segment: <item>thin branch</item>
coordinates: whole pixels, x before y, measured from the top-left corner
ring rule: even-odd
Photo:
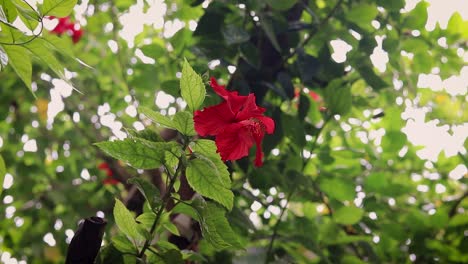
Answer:
[[[332,18],[334,14],[339,8],[343,1],[344,0],[338,0],[338,1],[332,9],[328,14],[317,26],[314,31],[311,32],[290,54],[283,59],[283,64],[290,58],[294,56],[298,52],[299,48],[304,47],[312,38],[314,36],[319,32],[321,27],[322,27]]]

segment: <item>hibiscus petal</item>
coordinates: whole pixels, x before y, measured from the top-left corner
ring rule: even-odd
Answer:
[[[213,106],[205,108],[201,111],[195,111],[194,116],[195,129],[199,135],[204,136],[210,135],[215,136],[234,120],[234,116],[226,102]]]
[[[221,156],[224,161],[229,160],[236,160],[249,155],[249,149],[253,146],[254,142],[252,135],[247,126],[239,123],[235,123],[225,127],[223,131],[218,134],[215,140],[218,150]]]
[[[236,120],[240,121],[249,119],[253,117],[260,116],[265,112],[265,109],[256,105],[255,99],[255,95],[253,94],[249,94],[249,95],[243,103],[242,101],[242,105],[237,104],[236,107],[237,111],[233,111],[234,113],[238,112],[236,116]],[[231,109],[235,109],[231,105]]]
[[[272,118],[264,116],[259,116],[261,117],[254,117],[257,119],[262,123],[263,123],[266,133],[271,134],[274,132],[275,126],[274,120]]]

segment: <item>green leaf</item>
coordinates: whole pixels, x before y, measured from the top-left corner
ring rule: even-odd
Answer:
[[[296,4],[297,0],[266,0],[269,6],[276,10],[283,11],[287,10],[291,8]]]
[[[466,212],[463,213],[454,215],[450,220],[448,224],[451,227],[455,227],[464,225],[468,225],[468,213]]]
[[[123,253],[127,253],[134,254],[138,253],[138,252],[135,246],[126,236],[122,234],[117,234],[119,235],[113,236],[111,240],[116,249]]]
[[[334,178],[332,179],[328,178],[324,178],[320,183],[320,188],[331,198],[333,198],[342,201],[351,201],[354,199],[355,195],[354,184],[346,181],[342,179]]]
[[[203,215],[202,228],[202,235],[212,246],[218,250],[229,248],[233,248],[242,249],[243,245],[239,241],[237,236],[230,226],[225,216],[225,210],[220,206],[216,204],[211,202],[207,202],[202,214]]]
[[[6,173],[6,168],[5,163],[2,156],[0,154],[0,196],[3,190],[3,186],[4,180]]]
[[[467,21],[463,20],[463,18],[459,12],[455,12],[451,17],[449,21],[447,26],[447,30],[450,34],[454,34],[458,36],[458,35],[464,39],[468,38],[468,19]]]
[[[390,11],[398,11],[403,8],[405,7],[405,0],[390,0],[392,1],[384,0],[377,0],[377,5],[382,7]]]
[[[384,80],[375,73],[373,67],[369,65],[368,66],[369,62],[368,61],[362,62],[363,61],[359,62],[360,61],[356,62],[359,64],[355,65],[354,64],[355,68],[364,79],[368,85],[372,87],[376,91],[380,90],[389,86]],[[365,58],[360,58],[363,59]]]
[[[370,26],[371,25],[371,21],[377,16],[378,12],[377,8],[375,5],[371,4],[359,4],[352,6],[349,11],[345,13],[345,18],[349,21],[354,23],[361,27],[366,28]]]
[[[68,16],[72,12],[74,7],[77,3],[77,0],[44,0],[42,6],[39,8],[43,16],[49,16],[64,17]]]
[[[146,107],[138,107],[139,111],[154,122],[168,128],[175,129],[176,129],[174,122],[168,117],[163,115],[160,113],[152,110]]]
[[[365,180],[364,186],[367,193],[368,192],[382,192],[388,185],[388,179],[384,173],[378,172],[374,172],[369,175]]]
[[[197,135],[196,131],[194,129],[194,124],[193,117],[192,113],[184,111],[182,111],[176,113],[173,119],[174,128],[184,135],[189,136],[193,136]]]
[[[326,106],[330,110],[332,114],[336,114],[345,115],[351,110],[352,102],[351,87],[350,89],[349,85],[344,84],[342,80],[338,79],[333,79],[326,88],[324,93]]]
[[[64,80],[66,79],[64,73],[64,66],[59,62],[51,51],[55,48],[52,46],[45,40],[40,38],[36,38],[35,40],[28,43],[23,46],[27,49],[44,64],[48,66],[54,73],[58,75],[58,77]]]
[[[190,110],[194,111],[200,108],[204,100],[206,93],[205,86],[204,86],[202,78],[194,71],[190,65],[187,60],[184,60],[182,71],[182,76],[180,82],[181,94],[182,98],[186,101],[188,106]]]
[[[0,20],[12,23],[16,18],[18,14],[17,11],[17,10],[14,4],[11,0],[0,0],[0,11],[1,15],[0,16]]]
[[[141,169],[150,169],[159,168],[165,161],[165,152],[170,151],[179,145],[174,142],[153,142],[142,139],[135,138],[133,139],[126,139],[122,141],[112,141],[95,143],[96,146],[114,158],[127,162],[130,166]]]
[[[343,224],[346,225],[351,225],[356,223],[360,221],[363,215],[364,211],[360,208],[359,208],[352,206],[343,206],[334,212],[333,217],[337,223]]]
[[[35,23],[32,24],[36,26],[41,19],[40,15],[27,4],[23,1],[19,0],[12,0],[11,2],[14,4],[17,10],[25,19]],[[29,28],[32,30],[35,28]]]
[[[381,145],[383,149],[387,152],[393,153],[400,150],[400,149],[404,147],[407,142],[407,139],[406,134],[400,131],[388,130],[385,133],[384,137],[382,139]]]
[[[31,86],[32,66],[30,54],[27,49],[21,46],[9,45],[4,45],[3,48],[8,56],[9,63],[20,78],[30,90],[32,90]]]
[[[136,219],[137,222],[141,223],[141,225],[142,225],[148,229],[150,229],[152,226],[156,218],[156,214],[153,212],[149,212],[151,213],[144,213],[138,216]]]
[[[415,8],[408,13],[408,15],[405,19],[402,26],[406,28],[415,29],[420,29],[418,30],[424,29],[425,26],[428,18],[428,13],[427,9],[429,5],[426,1],[422,1],[417,4]]]
[[[133,184],[134,184],[148,202],[150,206],[153,210],[157,209],[160,205],[161,203],[161,199],[159,190],[153,184],[146,180],[142,178],[137,177],[133,177],[128,180],[128,183]]]
[[[42,39],[49,44],[49,47],[53,48],[55,51],[61,54],[69,57],[75,59],[75,55],[71,47],[70,42],[65,39],[67,38],[61,38],[55,35],[50,34],[46,34],[45,36],[40,38]]]
[[[245,31],[241,28],[235,26],[231,24],[230,24],[225,28],[224,28],[222,32],[225,40],[228,45],[238,44],[243,43],[249,40],[250,39],[250,35]]]
[[[138,232],[138,224],[136,223],[134,218],[132,214],[119,199],[115,199],[115,204],[113,212],[115,220],[115,222],[118,227],[120,231],[134,239],[143,239],[142,235]]]
[[[189,161],[186,172],[186,176],[189,184],[195,191],[204,196],[212,199],[218,202],[224,206],[229,210],[231,210],[233,206],[233,194],[230,189],[230,184],[229,175],[227,178],[225,172],[220,170],[212,160],[208,157],[200,157]]]

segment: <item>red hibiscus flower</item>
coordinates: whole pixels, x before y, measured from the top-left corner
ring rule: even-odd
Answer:
[[[66,33],[71,36],[73,42],[76,43],[80,40],[83,34],[83,31],[78,23],[72,23],[69,17],[58,18],[51,16],[50,15],[49,19],[58,19],[58,23],[54,29],[51,32],[56,34],[60,36],[65,33]]]
[[[102,181],[104,185],[116,185],[120,182],[114,178],[113,177],[113,172],[110,168],[108,164],[104,162],[103,162],[98,165],[98,169],[104,171],[105,171],[106,175],[107,175],[106,179],[105,179]]]
[[[255,143],[256,147],[256,157],[254,163],[256,167],[263,165],[263,153],[261,148],[261,144],[265,134],[272,134],[275,127],[274,121],[270,118],[263,115],[265,109],[256,105],[255,100],[255,95],[242,96],[235,92],[227,91],[224,86],[219,85],[214,78],[211,78],[210,85],[218,95],[224,99],[223,103],[196,111],[194,114],[195,130],[202,136],[215,136],[215,142],[221,157],[224,161],[229,160],[237,160],[248,155],[249,150]]]

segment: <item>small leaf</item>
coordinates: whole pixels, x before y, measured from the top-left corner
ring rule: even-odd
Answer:
[[[154,122],[168,128],[175,129],[175,125],[171,119],[169,117],[165,116],[158,112],[152,110],[146,107],[138,107],[139,111]]]
[[[144,213],[140,215],[136,218],[136,221],[140,223],[145,227],[149,229],[151,228],[155,220],[156,216],[156,214],[152,212],[148,213]]]
[[[174,128],[184,135],[189,136],[193,136],[197,135],[197,134],[194,129],[194,125],[193,116],[191,113],[185,111],[181,111],[176,113],[173,119]]]
[[[173,234],[177,236],[180,236],[180,234],[179,230],[178,230],[176,225],[171,222],[166,222],[161,225],[167,230]]]
[[[96,143],[95,145],[114,158],[127,162],[130,166],[141,169],[150,169],[159,168],[165,161],[165,152],[169,151],[178,146],[178,144],[174,142],[154,142],[142,139],[135,138],[133,139],[126,139],[122,141],[112,141]]]
[[[180,81],[181,97],[186,101],[188,106],[190,110],[194,111],[200,108],[205,98],[206,90],[201,77],[194,71],[190,65],[187,60],[184,60],[182,71],[182,76]]]
[[[203,211],[202,231],[203,237],[209,241],[212,246],[218,250],[229,248],[233,248],[242,249],[243,245],[240,243],[236,233],[232,229],[228,221],[225,216],[225,210],[220,206],[216,204],[211,202],[207,202],[205,207]]]
[[[161,203],[161,199],[159,190],[153,184],[146,180],[142,178],[137,177],[133,177],[128,180],[128,183],[133,184],[134,184],[148,202],[153,210],[157,209],[160,205]]]
[[[190,185],[195,191],[204,196],[212,199],[218,202],[224,206],[229,210],[231,210],[233,206],[233,192],[226,186],[230,186],[230,180],[226,181],[223,173],[219,171],[215,164],[208,158],[196,158],[198,159],[189,160],[188,166],[186,172],[187,179]]]
[[[138,232],[137,225],[132,214],[119,199],[115,199],[115,204],[113,212],[116,224],[121,232],[135,239],[143,239],[142,235]]]
[[[1,195],[3,188],[4,179],[6,174],[6,168],[5,163],[1,155],[0,156],[0,195]]]
[[[39,8],[42,14],[42,16],[49,16],[64,17],[68,16],[72,12],[74,7],[77,3],[77,0],[44,0],[42,6]]]
[[[360,221],[363,215],[363,209],[352,206],[343,206],[334,212],[333,217],[337,223],[343,224],[346,225],[351,225],[356,223]]]
[[[29,89],[32,90],[31,85],[32,70],[32,66],[30,54],[27,49],[21,46],[5,45],[3,48],[8,56],[9,63],[14,70]]]
[[[427,9],[429,5],[426,1],[422,1],[418,3],[414,9],[410,11],[404,21],[402,26],[406,28],[413,29],[424,29],[425,26],[428,18],[428,13]]]

